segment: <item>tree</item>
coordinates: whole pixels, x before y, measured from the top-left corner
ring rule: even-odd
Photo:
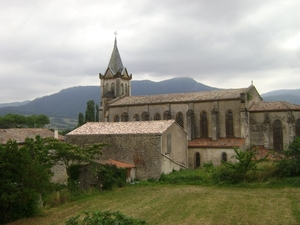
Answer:
[[[71,169],[73,164],[89,163],[93,162],[97,155],[101,155],[102,153],[102,148],[108,144],[103,143],[88,145],[81,147],[63,142],[58,140],[54,138],[45,138],[44,140],[46,144],[47,149],[52,151],[51,152],[50,157],[53,162],[58,162],[58,161],[62,162],[65,168],[66,168],[68,179],[68,184],[70,184],[70,176],[72,172]]]
[[[95,104],[93,100],[89,100],[87,103],[87,106],[85,114],[85,122],[95,122]]]
[[[288,150],[283,151],[283,157],[281,161],[279,161],[278,165],[281,176],[295,176],[300,175],[300,137],[296,137],[290,145],[289,144]]]
[[[237,160],[236,161],[235,163],[229,162],[222,162],[225,167],[225,168],[222,167],[213,174],[213,179],[218,182],[237,183],[241,181],[245,181],[246,179],[246,174],[249,170],[250,171],[258,170],[257,165],[259,163],[263,161],[268,157],[266,155],[264,158],[258,159],[255,158],[255,153],[254,151],[250,149],[245,151],[239,150],[238,148],[234,148],[235,153],[236,154],[231,157]]]
[[[84,117],[83,113],[79,113],[78,117],[78,121],[77,125],[78,127],[83,125],[84,123]]]
[[[38,200],[48,191],[51,186],[50,181],[51,174],[49,172],[49,165],[45,166],[43,156],[44,152],[39,149],[41,139],[37,140],[37,142],[28,139],[24,146],[20,148],[16,142],[16,141],[9,140],[5,145],[0,145],[0,203],[1,201],[0,208],[1,213],[0,220],[0,224],[21,218],[35,215],[39,210],[39,205]]]

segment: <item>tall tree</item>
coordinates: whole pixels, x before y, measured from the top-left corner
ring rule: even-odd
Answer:
[[[83,125],[84,123],[84,117],[83,113],[79,113],[78,117],[78,121],[77,125],[78,127]]]
[[[85,122],[95,122],[95,104],[93,100],[89,100],[87,103],[87,106],[85,114]]]

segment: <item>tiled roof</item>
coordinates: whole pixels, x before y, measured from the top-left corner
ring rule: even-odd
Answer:
[[[33,139],[38,135],[42,137],[42,138],[49,137],[54,137],[54,132],[50,130],[41,128],[12,128],[10,129],[0,129],[0,143],[5,144],[9,139],[18,141],[16,142],[19,143],[23,143],[27,137],[29,138],[33,138]],[[63,136],[59,135],[59,139],[63,139]]]
[[[204,139],[200,138],[202,139],[195,139],[191,141],[189,141],[188,146],[189,147],[206,147],[215,148],[220,147],[225,148],[240,147],[244,144],[245,140],[246,139],[238,138],[221,138],[218,140],[213,141],[213,140],[209,138]]]
[[[298,111],[300,110],[300,106],[295,104],[290,103],[282,101],[279,101],[275,102],[257,102],[252,105],[249,111],[253,112],[258,111],[287,111],[289,110]]]
[[[155,95],[139,96],[129,96],[112,100],[109,105],[112,106],[129,105],[150,104],[169,103],[184,102],[207,101],[211,101],[225,99],[239,99],[241,93],[245,93],[249,88],[241,88],[239,89],[228,89],[208,91],[198,92],[186,93],[164,94]]]
[[[91,122],[87,123],[76,129],[67,134],[68,135],[80,135],[103,134],[161,134],[176,121],[172,120],[161,120],[159,121],[144,121],[122,122]]]
[[[123,162],[111,159],[107,160],[98,160],[97,162],[101,164],[107,164],[114,165],[119,168],[132,168],[137,167],[133,164],[130,164]]]

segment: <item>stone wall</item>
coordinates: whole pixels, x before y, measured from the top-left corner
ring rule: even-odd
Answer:
[[[141,135],[135,135],[129,134],[131,135],[66,135],[66,142],[68,143],[75,144],[81,146],[85,144],[100,143],[106,143],[110,145],[103,149],[103,154],[100,159],[112,159],[120,161],[127,163],[136,165],[136,178],[142,180],[150,178],[157,178],[162,174],[161,167],[162,169],[161,160],[161,135],[149,135],[145,134]]]

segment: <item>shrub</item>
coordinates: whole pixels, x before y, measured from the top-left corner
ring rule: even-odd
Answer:
[[[99,178],[102,185],[102,189],[105,190],[110,190],[115,186],[121,187],[125,185],[126,183],[126,173],[125,169],[121,168],[118,168],[114,165],[104,164],[106,165],[98,165],[96,168],[96,173],[98,178]]]
[[[64,223],[67,225],[97,225],[101,224],[112,225],[144,225],[147,223],[144,221],[139,219],[135,219],[130,217],[128,217],[117,211],[118,212],[104,211],[86,211],[83,218],[81,215],[74,216],[69,219]]]
[[[283,155],[285,156],[283,158],[280,162],[279,160],[278,166],[280,171],[280,175],[282,176],[286,176],[287,177],[300,175],[300,137],[298,137],[294,139],[292,143],[291,142],[287,150],[283,151]]]

